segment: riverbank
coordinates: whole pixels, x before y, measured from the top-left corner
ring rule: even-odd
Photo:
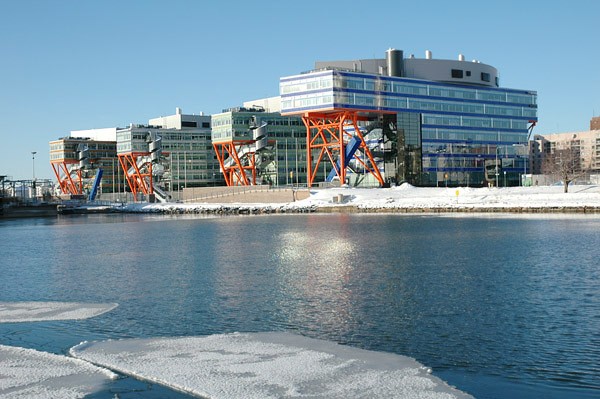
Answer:
[[[49,217],[56,216],[58,212],[57,208],[57,204],[38,203],[36,204],[3,204],[0,208],[0,218],[17,218],[40,217]]]
[[[561,186],[491,188],[473,188],[469,187],[449,188],[421,188],[404,184],[397,187],[368,189],[347,187],[310,190],[310,194],[306,199],[285,203],[257,202],[247,203],[242,196],[238,202],[224,203],[133,203],[119,206],[118,211],[136,213],[195,214],[255,214],[288,213],[330,212],[367,213],[385,212],[396,213],[585,213],[600,213],[600,185],[571,186],[568,193],[564,193]]]

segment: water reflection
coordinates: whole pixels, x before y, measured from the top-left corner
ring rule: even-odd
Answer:
[[[316,214],[218,218],[100,217],[84,220],[0,225],[4,243],[0,273],[0,300],[42,300],[118,302],[120,306],[106,315],[79,322],[62,322],[15,326],[0,325],[0,342],[62,353],[81,340],[134,337],[200,335],[231,332],[284,330],[370,349],[388,351],[414,357],[478,398],[495,397],[494,389],[504,389],[505,397],[546,397],[567,388],[571,397],[584,397],[600,389],[597,366],[600,362],[600,270],[597,266],[600,218],[535,219],[409,216],[391,215],[328,215]]]

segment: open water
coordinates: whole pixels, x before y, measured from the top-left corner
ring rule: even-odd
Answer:
[[[526,217],[500,216],[427,216],[343,214],[307,214],[203,218],[138,215],[101,215],[0,221],[0,301],[53,301],[118,302],[120,307],[102,316],[82,321],[0,324],[0,344],[20,346],[64,354],[79,341],[118,338],[199,335],[233,332],[286,331],[367,349],[397,353],[415,358],[447,382],[479,398],[600,398],[600,218],[592,216]],[[184,398],[188,396],[125,377],[94,397],[111,399],[116,392],[120,398]]]

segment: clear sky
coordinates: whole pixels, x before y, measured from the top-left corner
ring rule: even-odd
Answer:
[[[0,175],[8,175],[15,179],[31,178],[33,171],[32,151],[36,151],[35,172],[37,178],[54,178],[49,162],[49,141],[69,135],[70,130],[125,126],[131,123],[147,123],[150,118],[173,114],[178,106],[186,113],[215,113],[249,100],[279,95],[279,78],[313,69],[315,60],[345,60],[383,57],[390,46],[423,59],[426,50],[431,50],[434,58],[455,59],[459,53],[498,68],[502,87],[534,90],[538,91],[539,123],[533,133],[545,133],[588,130],[591,116],[600,115],[600,60],[599,43],[600,0],[543,1],[532,0],[472,1],[463,0],[377,1],[277,0],[273,1],[99,0],[0,0],[0,136],[1,140]]]

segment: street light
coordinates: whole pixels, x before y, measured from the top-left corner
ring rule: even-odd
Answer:
[[[33,151],[31,152],[32,156],[32,164],[33,170],[32,168],[33,176],[33,181],[35,181],[35,156],[37,152],[35,151]]]
[[[32,182],[32,197],[35,201],[36,196],[36,192],[35,173],[35,154],[38,152],[34,151],[33,151],[31,152],[32,156],[32,173],[33,177]]]

